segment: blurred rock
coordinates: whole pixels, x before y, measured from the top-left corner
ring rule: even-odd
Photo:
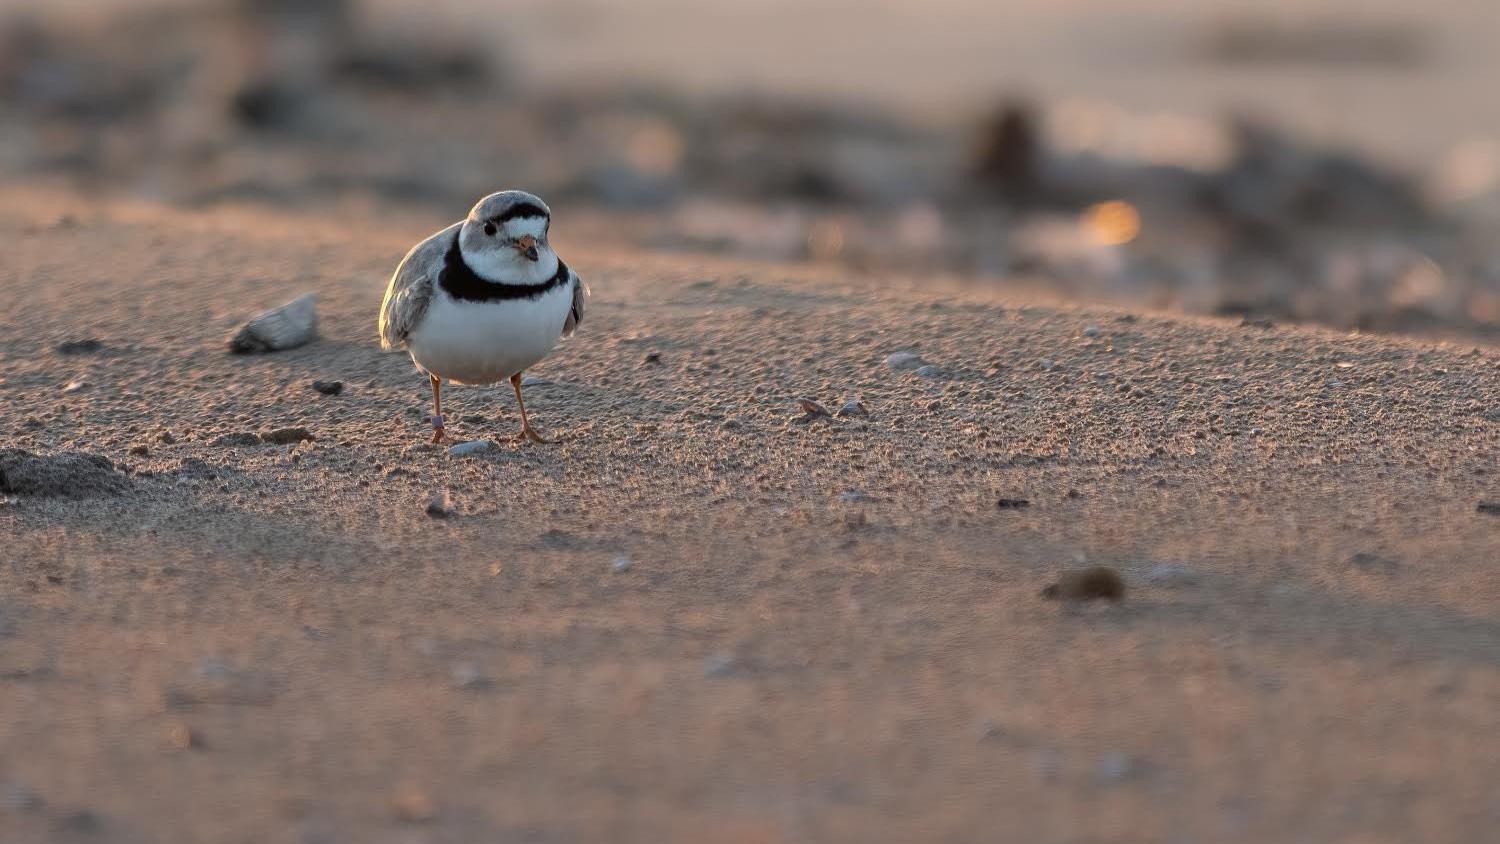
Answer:
[[[92,354],[102,351],[104,347],[102,342],[94,338],[71,340],[57,344],[56,351],[64,355],[79,355]]]
[[[316,298],[314,293],[307,293],[290,302],[255,316],[237,330],[228,341],[230,351],[237,354],[260,353],[282,350],[298,347],[315,338],[317,329]]]
[[[899,351],[886,356],[885,365],[896,371],[913,371],[919,369],[927,364],[917,353],[910,351]]]
[[[51,497],[77,499],[116,495],[125,491],[128,479],[117,471],[111,461],[100,455],[84,452],[64,452],[51,455],[39,455],[19,449],[0,449],[0,493],[22,496]]]
[[[315,436],[305,427],[289,427],[272,430],[260,435],[263,442],[280,445],[300,443],[306,441],[315,441]]]
[[[1046,599],[1068,601],[1085,601],[1103,599],[1117,602],[1123,600],[1126,591],[1123,578],[1113,569],[1106,566],[1092,566],[1085,568],[1067,571],[1056,582],[1042,589],[1041,596]]]
[[[456,444],[448,448],[448,452],[451,456],[458,457],[471,456],[481,454],[489,451],[493,448],[493,444],[488,440],[477,440]]]
[[[1015,101],[1004,104],[986,123],[980,133],[972,167],[977,180],[1005,202],[1019,206],[1028,206],[1036,201],[1042,189],[1043,150],[1038,116],[1035,108],[1029,103]]]

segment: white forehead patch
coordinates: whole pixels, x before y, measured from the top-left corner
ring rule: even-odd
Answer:
[[[542,217],[518,217],[504,222],[504,229],[511,237],[520,237],[528,234],[539,239],[546,235],[548,220]]]

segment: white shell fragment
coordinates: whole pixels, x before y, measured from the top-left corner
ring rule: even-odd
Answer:
[[[889,355],[885,361],[886,365],[894,370],[901,371],[915,370],[927,364],[917,353],[910,351],[899,351]]]
[[[228,342],[230,352],[240,354],[270,352],[298,347],[315,338],[317,331],[317,318],[315,306],[315,294],[307,293],[285,304],[267,311],[254,317],[241,326]]]
[[[454,445],[449,448],[448,452],[451,456],[460,457],[481,454],[491,450],[493,445],[491,441],[487,440],[475,440]]]

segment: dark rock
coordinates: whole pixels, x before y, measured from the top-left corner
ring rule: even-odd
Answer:
[[[661,356],[660,352],[649,352],[644,355],[642,362],[643,364],[654,365],[659,365],[661,362]]]
[[[112,462],[101,455],[83,452],[65,452],[48,456],[38,455],[19,449],[0,449],[0,493],[27,496],[79,499],[120,494],[127,486],[127,479],[116,470]]]
[[[78,810],[67,814],[57,820],[56,826],[59,833],[71,836],[92,836],[102,831],[104,827],[103,819],[96,813],[89,810]]]
[[[1476,508],[1476,512],[1492,515],[1500,516],[1500,502],[1480,502]]]
[[[89,338],[87,339],[71,340],[60,343],[55,349],[61,354],[70,355],[93,354],[103,350],[103,343],[97,339]]]
[[[997,500],[997,509],[1010,510],[1023,509],[1030,506],[1030,502],[1028,499],[1016,498],[1001,498]]]
[[[426,507],[426,512],[430,517],[438,519],[446,519],[453,514],[450,496],[447,491],[440,491],[432,496]]]
[[[980,183],[992,190],[1010,204],[1025,206],[1035,200],[1042,183],[1043,148],[1038,118],[1033,107],[1020,101],[1004,104],[982,130],[974,158],[973,171]]]
[[[330,381],[316,380],[311,383],[312,389],[324,395],[335,396],[340,395],[344,388],[344,382],[336,380]]]
[[[1395,574],[1399,569],[1401,564],[1397,560],[1368,552],[1359,552],[1352,555],[1347,561],[1350,566],[1360,571],[1385,574]]]
[[[1117,602],[1123,599],[1125,594],[1125,584],[1123,578],[1114,569],[1104,566],[1094,566],[1065,572],[1058,581],[1041,590],[1041,597],[1051,600],[1084,601],[1103,599]]]
[[[279,445],[291,444],[306,441],[313,441],[317,438],[304,427],[289,427],[273,430],[261,435],[260,439],[264,442]]]

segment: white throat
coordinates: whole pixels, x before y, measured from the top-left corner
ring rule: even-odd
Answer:
[[[487,250],[476,255],[460,248],[464,261],[474,273],[484,280],[500,283],[529,285],[545,283],[556,274],[558,267],[558,256],[549,246],[538,246],[539,256],[538,261],[531,261],[518,251],[510,249]]]

